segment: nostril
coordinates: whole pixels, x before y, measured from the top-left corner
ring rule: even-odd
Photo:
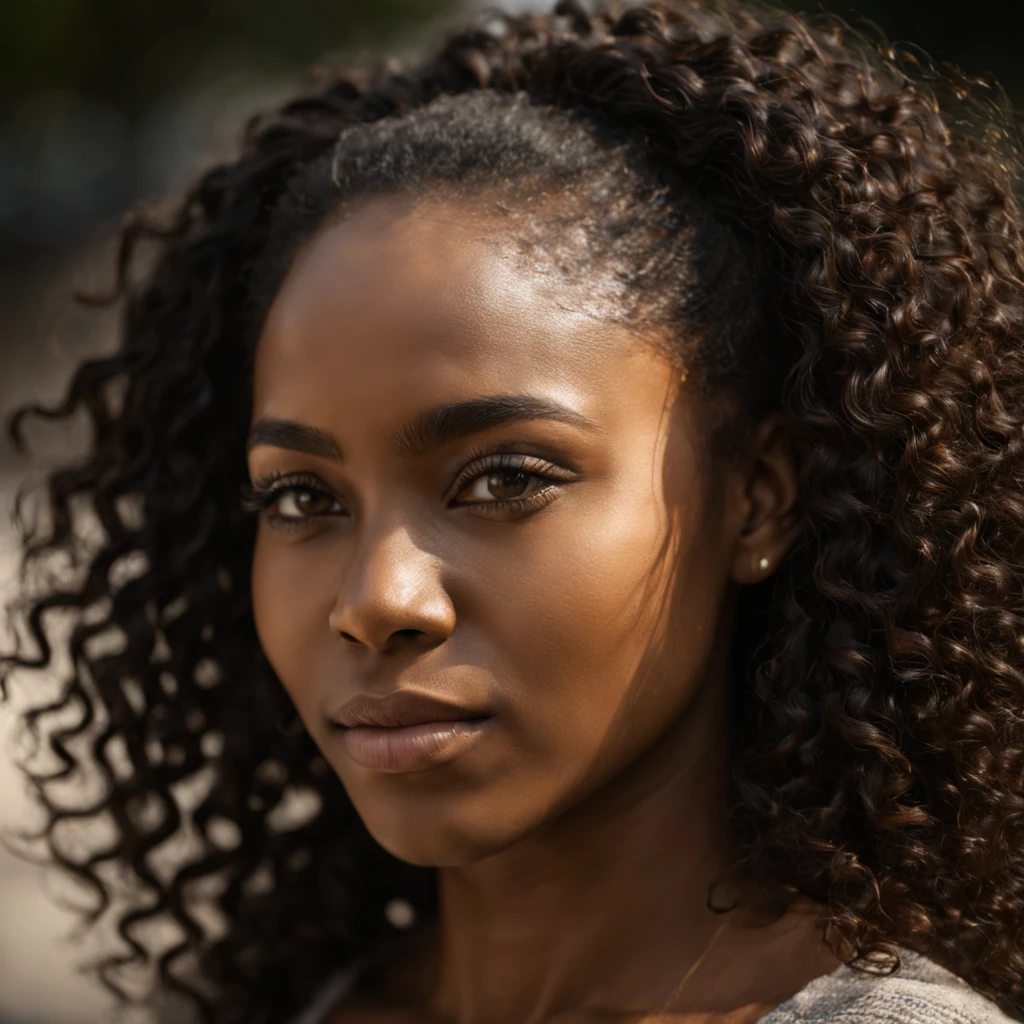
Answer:
[[[392,653],[417,649],[424,637],[429,636],[424,630],[413,628],[404,628],[393,631],[389,636],[385,644],[381,649],[381,653]]]
[[[399,629],[393,633],[391,638],[392,642],[396,640],[413,640],[425,634],[423,630],[413,628]]]
[[[367,648],[384,653],[415,646],[422,638],[429,635],[426,631],[415,628],[404,628],[390,632],[386,638],[381,637],[378,644],[375,638],[367,634],[363,638],[344,630],[335,630],[336,635],[349,644],[363,648]]]

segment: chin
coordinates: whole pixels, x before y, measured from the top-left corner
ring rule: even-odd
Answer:
[[[517,827],[502,810],[503,801],[492,806],[488,813],[481,814],[479,806],[470,814],[468,808],[418,807],[414,810],[394,804],[386,807],[378,800],[365,809],[358,800],[354,800],[356,808],[370,834],[378,844],[394,857],[419,867],[448,868],[462,867],[496,854],[514,845],[530,832],[529,828]]]

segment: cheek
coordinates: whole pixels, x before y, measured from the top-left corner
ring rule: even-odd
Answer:
[[[711,653],[721,597],[714,546],[696,503],[678,506],[670,517],[663,501],[655,501],[648,484],[646,498],[641,488],[624,494],[583,516],[573,516],[573,531],[530,553],[530,581],[504,603],[499,617],[500,646],[517,661],[512,674],[520,687],[515,718],[523,733],[519,743],[536,775],[567,791],[558,800],[569,800],[606,780],[664,730],[693,696]]]
[[[254,620],[260,644],[277,675],[304,717],[308,687],[303,684],[317,678],[316,663],[323,656],[324,638],[330,636],[326,626],[333,602],[330,579],[325,577],[333,563],[315,543],[291,544],[267,535],[262,526],[257,536],[252,565],[252,596]]]

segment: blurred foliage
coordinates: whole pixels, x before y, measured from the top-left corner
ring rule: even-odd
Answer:
[[[199,73],[214,55],[230,55],[247,70],[272,72],[305,64],[328,51],[373,46],[400,31],[456,5],[449,0],[0,0],[0,106],[12,103],[38,90],[68,90],[112,103],[127,113],[139,110],[183,78]],[[913,41],[938,60],[951,60],[972,73],[994,73],[1014,96],[1024,82],[1019,50],[1024,32],[1024,3],[1014,0],[878,0],[790,0],[803,10],[829,9],[856,23],[864,17],[874,22],[892,39]]]
[[[325,52],[371,46],[452,6],[445,0],[0,0],[0,107],[14,103],[37,91],[66,90],[108,102],[131,115],[185,79],[202,74],[213,58],[218,65],[272,73],[309,63]]]
[[[26,257],[47,259],[106,230],[121,210],[141,196],[156,196],[178,188],[185,173],[225,147],[252,113],[278,103],[297,88],[302,70],[311,64],[406,50],[457,4],[458,0],[0,0],[0,266],[9,271]]]

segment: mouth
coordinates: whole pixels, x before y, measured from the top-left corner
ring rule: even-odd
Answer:
[[[493,719],[489,717],[452,721],[426,722],[408,726],[394,727],[375,727],[369,726],[341,727],[341,742],[351,760],[365,769],[390,774],[421,771],[451,761],[464,752],[484,734]]]
[[[417,691],[400,690],[383,697],[357,695],[326,716],[331,730],[339,733],[342,745],[351,760],[367,770],[392,774],[421,771],[450,761],[464,752],[485,734],[494,717],[487,709],[453,704]]]

